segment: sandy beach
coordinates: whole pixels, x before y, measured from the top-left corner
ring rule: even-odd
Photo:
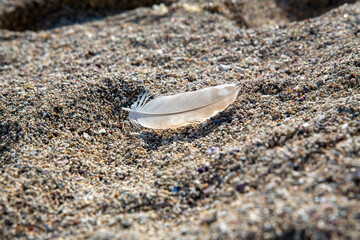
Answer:
[[[0,239],[360,239],[360,1],[265,0],[167,1],[163,5],[158,1],[83,1],[79,4],[68,1],[0,0]],[[176,129],[158,130],[136,128],[128,121],[128,113],[121,108],[130,107],[144,91],[150,91],[154,96],[169,95],[229,83],[238,85],[240,90],[237,100],[223,111],[205,122]]]

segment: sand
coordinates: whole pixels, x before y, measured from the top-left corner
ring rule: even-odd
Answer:
[[[166,5],[153,6],[156,2],[146,1],[124,8],[109,1],[102,1],[110,5],[66,6],[57,2],[49,8],[39,5],[40,14],[32,13],[34,1],[1,0],[0,7],[0,114],[0,239],[359,239],[360,233],[360,1],[352,4],[341,1],[321,1],[320,5],[310,1],[204,1],[168,1]],[[205,122],[177,129],[161,130],[139,129],[131,125],[121,107],[129,107],[146,89],[156,96],[196,90],[225,83],[234,83],[241,87],[237,100],[224,111]],[[26,16],[32,21],[26,21],[20,16]]]

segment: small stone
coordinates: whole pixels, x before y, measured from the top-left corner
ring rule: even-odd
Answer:
[[[90,137],[88,133],[84,132],[83,135],[83,136],[86,140],[90,140]]]
[[[231,70],[231,66],[226,65],[222,64],[219,65],[219,70],[224,71],[226,71]]]
[[[220,147],[218,146],[214,146],[206,150],[206,153],[209,154],[213,154],[219,151]]]
[[[236,185],[235,189],[237,189],[235,190],[241,193],[244,193],[247,185],[246,183],[242,183],[244,184],[240,184]]]
[[[12,220],[6,219],[5,220],[5,224],[8,226],[12,226],[14,223]]]
[[[186,229],[182,229],[181,232],[182,235],[187,235],[188,234],[188,230]]]
[[[106,132],[107,131],[103,128],[99,130],[98,133],[99,134],[105,134]]]
[[[132,223],[126,219],[122,219],[121,221],[121,225],[125,228],[130,228],[132,225]]]
[[[147,215],[143,214],[140,214],[139,217],[139,223],[142,224],[146,224],[147,223],[149,219],[148,219]]]
[[[206,188],[203,192],[205,194],[209,194],[213,193],[216,188],[216,185],[210,185],[210,186]]]
[[[156,5],[156,4],[152,6],[153,10],[153,14],[159,16],[163,16],[169,13],[169,10],[167,6],[163,3],[162,3],[158,5]]]
[[[183,8],[187,11],[191,13],[198,13],[202,11],[202,8],[198,5],[193,5],[186,3],[184,3],[183,6]]]
[[[181,189],[181,187],[174,187],[172,191],[172,193],[178,193]]]

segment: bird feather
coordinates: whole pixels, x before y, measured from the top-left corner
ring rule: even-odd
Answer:
[[[175,128],[203,121],[213,116],[224,109],[230,104],[234,102],[240,89],[234,84],[225,84],[207,88],[198,91],[188,92],[167,96],[161,96],[150,101],[148,101],[151,94],[147,93],[140,96],[136,102],[130,108],[123,108],[123,110],[129,111],[129,119],[134,125],[138,126],[140,125],[147,128],[160,129]]]

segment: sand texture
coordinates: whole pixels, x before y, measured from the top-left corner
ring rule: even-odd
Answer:
[[[0,239],[360,239],[360,1],[289,1],[267,0],[167,1],[165,5],[155,5],[160,1],[83,1],[81,6],[71,1],[0,0]],[[167,95],[233,82],[241,87],[236,101],[223,111],[205,122],[176,129],[162,130],[138,129],[129,122],[123,107],[130,107],[144,91],[150,91],[154,96]]]

